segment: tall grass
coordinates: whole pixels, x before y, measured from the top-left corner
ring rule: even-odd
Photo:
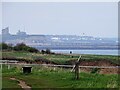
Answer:
[[[55,69],[51,67],[36,66],[32,67],[32,73],[26,75],[22,73],[22,69],[21,67],[17,67],[13,66],[9,69],[6,68],[8,67],[4,65],[3,68],[3,88],[8,87],[15,87],[20,88],[17,84],[19,83],[14,81],[13,81],[8,78],[13,77],[24,81],[30,86],[33,88],[118,88],[118,75],[106,75],[94,73],[84,73],[82,72],[78,75],[80,75],[80,79],[79,80],[75,80],[74,77],[74,73],[71,73],[69,69],[55,68]]]

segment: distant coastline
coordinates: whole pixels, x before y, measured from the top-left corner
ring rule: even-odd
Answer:
[[[57,53],[66,54],[70,54],[71,51],[73,55],[80,54],[84,54],[97,55],[113,55],[118,56],[119,55],[118,50],[104,50],[96,49],[98,50],[93,49],[95,50],[85,49],[78,49],[80,50],[72,49],[55,49],[57,50],[53,49],[50,51]]]
[[[96,47],[96,49],[93,45],[93,47],[88,47],[90,46],[86,47],[88,46],[84,47],[73,47],[75,46],[67,47],[59,47],[61,46],[56,47],[50,46],[52,47],[46,46],[48,47],[38,46],[32,46],[40,50],[42,49],[46,49],[49,48],[47,49],[58,50],[72,50],[70,49],[75,50],[118,50],[118,49],[117,45],[116,47]]]
[[[4,42],[9,44],[16,45],[18,43],[24,43],[29,46],[34,47],[38,49],[48,49],[46,48],[53,49],[79,49],[77,50],[81,49],[85,49],[96,50],[96,49],[101,50],[110,50],[108,49],[113,50],[117,49],[116,50],[118,49],[118,44],[119,42],[117,38],[100,38],[92,36],[88,36],[82,35],[84,36],[70,35],[29,35],[25,32],[18,30],[19,31],[15,34],[17,35],[13,35],[9,33],[9,27],[6,27],[6,28],[2,30],[2,36],[1,34],[0,38],[2,38],[2,41],[0,42]]]

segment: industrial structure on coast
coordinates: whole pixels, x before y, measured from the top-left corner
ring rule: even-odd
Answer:
[[[39,49],[47,49],[45,48],[54,49],[118,49],[118,43],[119,43],[117,38],[102,38],[90,36],[84,36],[86,35],[81,36],[77,35],[29,35],[25,32],[21,32],[19,29],[18,32],[14,35],[10,34],[9,31],[9,27],[4,28],[6,29],[2,29],[2,35],[0,35],[0,36],[2,39],[1,43],[2,42],[5,42],[6,43],[15,45],[19,43],[25,43],[27,45],[38,48]]]

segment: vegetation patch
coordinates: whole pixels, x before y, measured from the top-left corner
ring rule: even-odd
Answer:
[[[78,75],[80,75],[80,79],[79,80],[75,80],[74,77],[74,73],[71,73],[69,69],[62,69],[58,68],[54,69],[54,68],[43,67],[36,66],[32,67],[32,73],[27,75],[23,74],[21,69],[16,68],[12,69],[12,67],[9,69],[5,68],[8,66],[3,66],[3,88],[11,88],[9,87],[21,88],[16,81],[10,80],[11,77],[13,77],[20,80],[25,81],[26,84],[28,85],[34,90],[34,88],[74,88],[72,89],[79,88],[110,88],[119,88],[120,86],[118,86],[118,75],[114,74],[108,75],[99,74],[95,73],[86,73],[82,72]]]

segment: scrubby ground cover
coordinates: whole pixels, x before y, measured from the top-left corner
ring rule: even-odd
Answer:
[[[22,66],[18,66],[20,65],[10,67],[10,69],[3,65],[2,74],[2,85],[4,89],[2,90],[6,90],[9,88],[18,88],[21,90],[21,88],[18,84],[20,83],[17,81],[9,79],[12,78],[16,78],[16,79],[25,81],[27,85],[28,85],[34,90],[34,88],[42,88],[40,89],[47,88],[117,88],[119,87],[118,82],[119,84],[119,78],[118,74],[103,74],[83,72],[80,73],[80,78],[79,80],[75,80],[74,77],[74,73],[71,73],[69,69],[58,68],[54,69],[49,67],[33,66],[32,67],[32,73],[27,75],[23,74],[22,71]],[[26,61],[34,63],[37,60],[48,61],[46,60],[54,62],[56,64],[72,64],[71,61],[74,61],[78,59],[79,55],[72,55],[54,54],[50,54],[34,53],[19,51],[20,52],[12,51],[3,51],[5,52],[0,52],[0,54],[2,53],[1,59],[13,60]],[[119,61],[118,56],[104,55],[82,55],[82,61],[98,61],[103,60],[103,61],[107,60],[115,64],[119,65]]]
[[[71,55],[56,54],[45,54],[37,53],[23,52],[9,51],[4,51],[6,52],[0,52],[1,53],[2,53],[2,56],[0,58],[2,59],[6,59],[10,60],[9,59],[13,60],[17,60],[17,59],[21,61],[23,60],[25,61],[29,61],[34,62],[36,58],[37,59],[42,58],[42,59],[46,59],[53,62],[57,64],[72,64],[68,62],[71,60],[77,60],[79,56],[80,55],[72,55],[72,58]],[[107,60],[115,64],[119,64],[119,61],[118,56],[106,55],[82,55],[82,59],[80,60],[85,61],[94,61],[103,60]]]
[[[74,78],[74,74],[72,71],[71,73],[69,69],[54,68],[39,66],[33,66],[32,69],[32,73],[28,74],[27,75],[22,73],[22,69],[19,65],[18,67],[13,66],[9,69],[8,70],[7,66],[3,65],[2,76],[2,84],[3,90],[7,89],[8,88],[19,88],[21,90],[20,88],[21,88],[18,84],[20,83],[9,78],[15,78],[26,82],[26,84],[30,86],[32,89],[33,90],[36,88],[42,88],[40,89],[49,88],[116,88],[120,87],[118,85],[119,79],[117,74],[112,74],[108,75],[93,73],[86,73],[82,72],[78,75],[80,75],[80,79],[79,80],[75,80]]]

